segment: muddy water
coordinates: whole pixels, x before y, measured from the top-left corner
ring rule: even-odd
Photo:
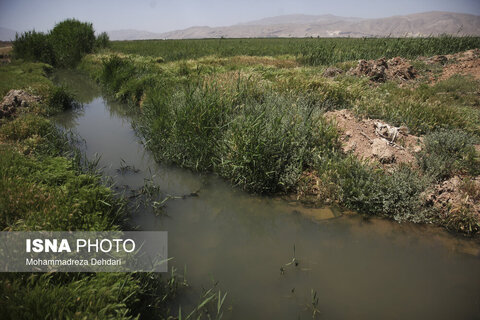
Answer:
[[[117,186],[125,186],[134,189],[142,186],[145,178],[154,180],[164,192],[174,195],[181,195],[200,190],[197,197],[168,201],[164,216],[157,216],[145,210],[132,214],[132,222],[144,230],[166,230],[169,234],[169,255],[175,259],[170,263],[182,271],[187,266],[186,276],[190,286],[183,295],[181,303],[184,311],[196,304],[203,288],[210,288],[214,282],[223,291],[229,292],[224,309],[226,319],[312,319],[312,291],[318,298],[319,319],[480,319],[480,242],[459,238],[433,227],[396,223],[379,219],[366,220],[356,215],[343,214],[332,208],[313,210],[272,198],[252,196],[235,189],[216,177],[201,175],[156,163],[133,132],[127,106],[104,99],[95,85],[84,77],[69,73],[60,73],[57,78],[76,89],[85,106],[81,110],[67,112],[57,118],[58,123],[77,132],[85,141],[85,152],[91,158],[101,154],[100,164],[104,169],[105,175],[112,176]],[[118,173],[122,164],[133,166],[140,172]],[[295,255],[299,266],[287,265]]]

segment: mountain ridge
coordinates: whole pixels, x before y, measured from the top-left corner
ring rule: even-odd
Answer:
[[[480,36],[480,16],[470,14],[438,11],[431,11],[406,15],[398,15],[389,17],[368,19],[355,17],[342,17],[329,14],[317,15],[295,14],[269,17],[229,26],[214,27],[204,26],[193,26],[188,28],[161,33],[133,30],[123,30],[110,31],[109,34],[112,40],[163,39],[190,39],[213,38],[244,38],[263,37],[267,38],[278,37],[384,37],[427,36],[444,34],[459,35],[469,35]]]

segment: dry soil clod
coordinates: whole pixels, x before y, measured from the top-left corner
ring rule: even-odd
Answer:
[[[415,78],[418,72],[413,67],[408,60],[400,57],[396,57],[388,60],[382,58],[375,60],[359,60],[357,67],[350,69],[348,73],[352,75],[361,76],[368,76],[372,82],[384,82],[388,80],[400,80],[407,81]]]

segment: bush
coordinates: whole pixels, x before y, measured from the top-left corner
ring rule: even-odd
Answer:
[[[13,56],[18,59],[22,59],[30,61],[42,62],[47,63],[52,65],[55,64],[55,57],[52,45],[50,41],[49,35],[33,30],[21,34],[20,37],[17,33],[15,39],[13,42]]]
[[[353,156],[344,157],[340,154],[336,154],[332,157],[320,158],[315,165],[323,186],[333,186],[330,194],[325,195],[326,198],[335,199],[348,208],[362,213],[386,216],[401,221],[427,222],[432,217],[422,204],[421,195],[428,185],[428,180],[418,175],[414,169],[403,164],[390,173],[386,173],[383,169],[373,167],[367,163],[362,163]]]
[[[468,173],[472,175],[476,175],[480,173],[480,163],[476,157],[476,152],[473,143],[473,137],[462,130],[454,129],[442,129],[426,135],[424,141],[425,147],[418,156],[418,162],[421,169],[435,181],[445,180],[458,173]]]

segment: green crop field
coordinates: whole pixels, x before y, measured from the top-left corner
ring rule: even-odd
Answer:
[[[118,52],[163,58],[166,62],[184,59],[194,59],[211,55],[226,57],[241,55],[256,56],[271,56],[292,55],[309,65],[328,64],[352,60],[365,59],[374,59],[382,57],[390,58],[396,56],[400,56],[408,58],[415,58],[419,56],[429,56],[437,54],[448,54],[480,47],[480,37],[460,37],[445,36],[441,37],[413,38],[299,38],[232,39],[167,40],[112,41],[112,49]]]

